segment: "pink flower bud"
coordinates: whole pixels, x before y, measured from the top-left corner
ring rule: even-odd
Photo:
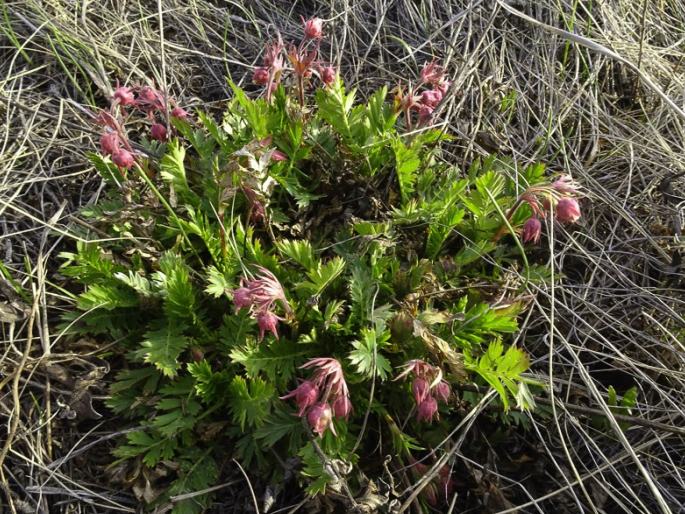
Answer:
[[[569,175],[563,175],[552,183],[552,187],[558,192],[562,194],[573,194],[577,192],[578,186],[572,179]]]
[[[431,119],[434,108],[424,104],[420,106],[419,111],[419,124],[427,124]]]
[[[250,308],[252,305],[252,299],[251,294],[249,289],[245,287],[241,287],[233,291],[233,301],[237,311],[243,308]]]
[[[320,69],[319,75],[322,81],[326,86],[332,85],[335,81],[337,73],[335,68],[332,66],[327,66]]]
[[[100,139],[100,146],[103,154],[107,155],[111,155],[116,152],[119,148],[120,144],[119,138],[116,132],[107,132],[102,135]]]
[[[333,410],[336,418],[343,418],[347,419],[352,410],[352,406],[348,396],[346,395],[339,395],[336,399],[333,404]]]
[[[428,395],[429,391],[429,384],[425,379],[421,378],[415,378],[412,384],[412,389],[415,400],[417,405],[421,404]]]
[[[541,234],[541,224],[540,220],[536,217],[530,217],[526,222],[523,227],[522,235],[522,239],[524,243],[530,243],[536,244],[539,242]]]
[[[274,150],[271,155],[271,160],[276,161],[278,162],[287,160],[288,158],[284,153],[279,150]]]
[[[315,17],[305,21],[303,18],[304,26],[304,30],[305,38],[312,39],[319,39],[323,36],[322,30],[323,24],[323,20],[319,18]]]
[[[263,311],[258,313],[256,317],[259,330],[259,339],[262,340],[264,336],[267,331],[272,333],[277,340],[279,338],[278,334],[277,329],[279,318],[273,313],[269,311]]]
[[[444,80],[445,73],[444,68],[440,67],[434,60],[424,65],[420,74],[422,83],[429,83],[434,85],[438,84]]]
[[[332,423],[332,411],[330,405],[323,403],[318,403],[309,410],[307,417],[308,422],[313,431],[321,437],[327,428],[330,428],[334,435],[336,435],[334,427]]]
[[[297,388],[281,398],[282,399],[286,399],[294,397],[299,409],[298,412],[298,416],[303,416],[306,409],[315,404],[318,398],[319,392],[318,386],[310,380],[304,380]]]
[[[113,94],[113,99],[123,106],[130,105],[135,105],[135,100],[134,95],[129,87],[121,86],[116,88]]]
[[[442,380],[434,387],[434,396],[436,399],[446,403],[448,402],[451,392],[449,384],[446,381]]]
[[[439,90],[428,90],[423,92],[420,96],[420,101],[422,104],[431,108],[435,108],[439,104],[442,99],[443,95]]]
[[[156,140],[161,141],[165,141],[167,138],[167,131],[166,127],[162,124],[158,123],[154,123],[151,127],[151,137]]]
[[[417,420],[431,422],[434,416],[436,416],[438,410],[438,406],[437,402],[435,398],[431,396],[426,396],[421,403],[418,404],[417,411]]]
[[[260,85],[266,85],[269,81],[270,74],[267,68],[263,67],[259,67],[254,70],[252,79],[255,84]]]
[[[177,106],[172,109],[171,114],[172,117],[177,118],[183,120],[187,120],[189,116],[188,112],[182,108],[178,106]]]
[[[580,207],[576,199],[567,197],[568,198],[561,198],[558,202],[556,208],[556,215],[560,222],[565,223],[575,223],[581,216]]]
[[[122,148],[118,148],[112,155],[112,160],[119,168],[130,169],[134,165],[135,161],[134,157],[130,152]]]

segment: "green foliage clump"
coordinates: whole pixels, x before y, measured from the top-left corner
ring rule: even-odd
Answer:
[[[196,121],[172,117],[172,135],[166,143],[145,143],[160,159],[141,157],[126,177],[110,159],[92,155],[94,166],[110,184],[105,200],[85,213],[92,226],[112,237],[80,245],[65,256],[64,273],[85,287],[76,298],[76,311],[66,316],[70,335],[91,334],[111,342],[126,362],[112,386],[109,407],[137,427],[114,451],[120,462],[140,462],[149,470],[167,466],[166,489],[152,501],[160,505],[174,496],[214,486],[225,463],[234,457],[245,467],[260,468],[265,480],[279,480],[287,472],[280,464],[296,456],[301,484],[314,496],[339,483],[330,471],[329,460],[373,473],[387,454],[407,463],[413,454],[442,440],[458,422],[459,385],[469,382],[495,388],[502,408],[533,408],[526,353],[510,343],[526,305],[520,296],[526,280],[548,280],[544,267],[530,266],[516,234],[532,212],[520,199],[523,190],[545,183],[542,165],[521,168],[496,156],[475,160],[467,171],[446,162],[441,149],[452,137],[432,127],[406,133],[385,87],[363,102],[338,79],[316,92],[314,105],[302,106],[279,85],[270,100],[249,98],[237,85],[220,124],[202,112]],[[299,416],[296,401],[281,398],[316,371],[298,368],[313,358],[336,359],[343,369],[352,411],[343,416],[335,416],[317,437],[306,414]],[[409,361],[426,362],[450,388],[429,418],[416,417],[417,405],[409,381],[394,380]],[[275,317],[265,331],[255,309],[240,308],[237,291],[269,272],[285,295],[268,307]],[[175,513],[201,512],[211,499],[206,494],[173,503]],[[356,495],[364,484],[351,473],[347,487]]]

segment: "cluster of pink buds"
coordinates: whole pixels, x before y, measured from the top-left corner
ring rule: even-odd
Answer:
[[[259,339],[262,340],[266,332],[272,333],[278,339],[278,322],[284,319],[275,314],[273,310],[277,302],[281,304],[286,313],[290,313],[291,309],[281,285],[277,278],[268,270],[258,266],[259,275],[254,278],[241,280],[241,287],[233,291],[233,301],[237,311],[244,308],[249,309],[259,328]]]
[[[575,196],[578,191],[579,187],[569,176],[565,175],[559,178],[550,185],[541,185],[529,187],[521,196],[511,212],[512,214],[521,203],[527,203],[533,211],[533,216],[527,220],[523,226],[521,236],[524,243],[538,243],[541,235],[542,224],[540,218],[546,217],[547,212],[554,210],[555,218],[562,223],[574,223],[582,216],[579,204]]]
[[[169,116],[181,119],[188,119],[189,114],[171,99],[167,99],[163,93],[150,86],[138,86],[130,87],[117,85],[112,96],[109,111],[101,111],[95,121],[105,129],[100,140],[102,154],[111,156],[113,162],[122,170],[129,170],[136,162],[135,152],[132,147],[124,129],[124,118],[127,114],[127,108],[137,109],[144,113],[152,122],[150,129],[150,138],[160,141],[166,141],[168,137],[168,130],[169,122],[167,112],[167,107],[172,107]]]
[[[352,411],[352,407],[349,397],[349,392],[340,363],[336,359],[328,358],[316,358],[310,360],[299,368],[304,369],[313,369],[314,373],[310,379],[301,381],[298,387],[280,399],[287,399],[294,398],[298,408],[298,416],[306,417],[307,421],[314,432],[321,437],[326,430],[330,428],[332,434],[337,435],[332,421],[334,417],[347,419]]]
[[[315,17],[308,20],[303,20],[304,35],[299,45],[290,45],[287,51],[287,58],[290,63],[297,87],[301,104],[304,104],[304,92],[307,78],[308,79],[315,73],[326,86],[330,85],[335,81],[337,73],[334,67],[321,63],[318,59],[320,43],[323,37],[323,20]],[[262,65],[254,70],[252,78],[255,84],[265,86],[267,100],[269,100],[281,81],[285,69],[283,54],[285,47],[280,37],[277,41],[266,46]]]
[[[438,416],[438,402],[447,403],[451,394],[451,390],[449,385],[442,377],[442,370],[438,367],[429,364],[421,360],[416,359],[408,362],[405,366],[405,370],[395,378],[396,381],[413,373],[412,390],[417,407],[417,420],[431,422],[433,418]]]
[[[449,503],[450,497],[454,491],[455,487],[455,483],[451,476],[450,466],[447,463],[440,468],[437,476],[424,488],[421,494],[433,508],[439,504],[439,498],[444,498],[445,502]],[[410,457],[410,464],[412,472],[417,479],[424,477],[429,471],[430,466],[417,461],[412,457]]]
[[[415,87],[410,84],[405,94],[402,86],[398,86],[395,98],[395,106],[396,110],[404,113],[407,130],[411,130],[413,125],[413,113],[417,112],[417,121],[419,126],[424,126],[430,123],[434,110],[442,100],[447,93],[451,83],[446,77],[445,70],[433,60],[422,67],[419,84]]]

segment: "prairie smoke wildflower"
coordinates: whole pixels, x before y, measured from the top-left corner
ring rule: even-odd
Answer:
[[[437,400],[432,396],[427,396],[422,402],[418,404],[417,409],[417,420],[431,422],[433,418],[437,415],[438,407]]]
[[[120,142],[118,134],[115,132],[106,132],[101,136],[100,141],[100,146],[103,154],[107,155],[111,155],[117,151],[120,146]]]
[[[435,108],[439,104],[442,99],[443,95],[439,90],[425,90],[420,96],[420,101],[423,105],[431,108]]]
[[[151,127],[150,133],[152,138],[159,141],[165,141],[167,138],[167,131],[166,127],[162,124],[158,123],[154,123]]]
[[[437,85],[445,80],[445,72],[443,67],[437,64],[436,60],[432,60],[431,62],[425,64],[420,72],[421,82],[426,84]]]
[[[238,311],[244,308],[250,308],[252,305],[252,300],[251,296],[250,291],[247,287],[241,287],[233,291],[233,301],[237,312]]]
[[[535,216],[528,219],[524,225],[522,232],[522,239],[525,244],[530,242],[534,244],[538,244],[541,234],[541,228],[542,226],[540,220]]]
[[[252,304],[257,312],[270,311],[276,302],[280,302],[286,312],[291,312],[291,309],[286,298],[282,286],[276,277],[270,271],[263,267],[258,266],[259,275],[253,279],[245,282],[245,287],[249,288]]]
[[[328,358],[314,358],[306,362],[300,369],[310,369],[314,370],[313,376],[281,399],[295,398],[299,408],[298,415],[302,418],[308,408],[307,418],[312,429],[321,436],[329,425],[335,435],[331,419],[334,415],[337,418],[348,418],[353,409],[349,397],[349,393],[341,365],[336,359]],[[306,392],[306,403],[299,395],[305,396]],[[312,392],[316,390],[316,395]]]
[[[120,106],[135,105],[136,103],[135,98],[133,93],[129,87],[122,86],[118,86],[115,90],[112,97],[114,101],[116,101]]]
[[[429,394],[430,386],[426,380],[422,378],[416,378],[412,384],[412,391],[417,405],[421,403]]]
[[[308,422],[313,431],[321,438],[326,430],[326,429],[330,428],[333,434],[337,436],[332,420],[332,409],[327,403],[318,403],[309,410],[307,417]]]
[[[323,35],[323,20],[317,17],[315,17],[305,21],[303,17],[302,19],[304,26],[304,32],[305,38],[310,39],[321,39]]]
[[[432,115],[434,108],[427,105],[421,105],[419,108],[419,125],[425,125],[429,123],[432,117]]]
[[[140,107],[149,112],[153,110],[164,110],[165,106],[164,97],[159,91],[149,86],[144,86],[140,88],[138,95],[138,103]]]
[[[577,183],[568,175],[563,175],[552,183],[552,188],[558,192],[562,194],[572,195],[577,192],[579,187]]]
[[[446,403],[448,402],[451,392],[450,386],[446,381],[442,380],[434,387],[434,395],[436,399]]]
[[[290,62],[293,68],[293,72],[297,77],[304,78],[311,76],[312,70],[312,66],[316,60],[318,53],[316,49],[306,52],[293,46],[292,45],[287,55]]]
[[[580,207],[576,199],[569,197],[564,197],[559,200],[556,207],[556,217],[563,223],[575,223],[581,216]]]
[[[271,160],[278,162],[287,160],[288,158],[284,153],[279,150],[275,149],[277,150],[273,150],[271,156]]]
[[[265,54],[263,58],[263,63],[264,67],[274,74],[280,72],[283,68],[284,63],[282,55],[282,51],[284,47],[283,43],[280,39],[273,43],[266,45]]]
[[[335,417],[339,418],[343,418],[347,419],[352,410],[352,406],[348,396],[343,395],[339,395],[333,403],[333,410]]]
[[[337,74],[336,69],[332,66],[321,67],[319,71],[319,75],[323,83],[327,86],[332,85],[335,81]]]
[[[265,85],[269,82],[270,74],[268,69],[264,67],[259,67],[254,70],[252,78],[253,82],[258,85]]]
[[[315,383],[309,380],[304,380],[298,387],[289,393],[279,398],[283,400],[294,398],[298,407],[298,416],[302,417],[307,409],[312,406],[317,402],[319,395],[319,388]]]
[[[129,169],[135,164],[135,159],[131,153],[127,150],[122,148],[118,148],[112,155],[112,161],[120,168],[125,169]]]
[[[182,108],[178,106],[177,106],[172,109],[171,113],[170,113],[172,117],[177,118],[183,120],[187,120],[189,117],[189,112]]]
[[[407,377],[410,373],[414,375],[412,386],[412,390],[417,407],[417,421],[430,421],[437,416],[438,406],[438,400],[447,403],[451,392],[448,383],[442,379],[442,370],[438,367],[429,364],[421,360],[416,359],[408,362],[405,366],[405,370],[394,379],[396,380]]]
[[[277,331],[278,323],[280,318],[273,313],[269,311],[259,311],[256,316],[257,321],[259,329],[259,340],[261,341],[267,331],[272,333],[277,340],[279,336]]]

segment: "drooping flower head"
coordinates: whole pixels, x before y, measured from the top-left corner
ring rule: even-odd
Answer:
[[[541,228],[542,226],[540,221],[537,217],[533,216],[527,220],[523,227],[522,235],[522,239],[524,243],[531,243],[536,244],[539,242],[541,234]]]
[[[123,148],[118,148],[112,155],[112,162],[122,169],[129,169],[135,164],[135,159],[133,155],[127,150]]]
[[[432,60],[424,65],[420,73],[421,82],[426,84],[437,85],[445,80],[445,71],[443,67],[437,64],[436,60]]]
[[[441,380],[434,388],[434,394],[435,398],[445,403],[447,403],[449,399],[451,392],[450,386],[445,380]]]
[[[260,85],[264,85],[268,84],[270,76],[269,70],[265,67],[257,67],[253,73],[252,79],[255,84]]]
[[[258,274],[254,279],[246,281],[244,285],[249,289],[252,302],[256,311],[260,312],[271,310],[274,304],[278,301],[287,312],[291,312],[292,310],[287,300],[282,286],[274,274],[264,267],[258,266]]]
[[[562,194],[571,195],[577,193],[579,189],[579,185],[568,175],[563,175],[552,183],[552,188],[558,192]]]
[[[404,378],[411,374],[415,375],[412,384],[412,392],[416,403],[417,413],[417,420],[430,422],[437,416],[438,408],[438,401],[447,403],[451,393],[449,385],[446,381],[442,379],[443,374],[441,369],[426,362],[418,359],[409,361],[405,364],[404,369],[394,380]]]
[[[427,396],[422,402],[417,405],[417,420],[431,422],[436,415],[438,410],[438,406],[437,401],[433,396]]]
[[[332,420],[332,408],[326,403],[318,403],[310,409],[307,415],[307,421],[314,432],[322,438],[326,429],[330,428],[333,434],[337,436]]]
[[[111,155],[118,150],[120,146],[120,142],[119,137],[117,133],[113,131],[108,131],[103,134],[100,139],[100,145],[102,153],[106,155]]]
[[[317,402],[319,394],[319,388],[312,380],[304,380],[298,387],[286,395],[281,397],[282,400],[294,398],[298,407],[298,416],[303,416],[306,410]]]
[[[124,106],[135,105],[136,103],[134,95],[130,87],[118,86],[114,91],[112,97],[119,105]]]
[[[160,141],[165,141],[167,138],[167,128],[163,124],[159,123],[154,123],[151,127],[150,132],[151,138]]]
[[[320,67],[319,71],[319,75],[323,83],[327,86],[331,86],[335,81],[337,74],[336,69],[332,66],[323,66],[325,67]]]
[[[305,38],[310,39],[321,39],[323,36],[323,19],[316,17],[306,20],[302,19],[304,26],[304,32]]]
[[[252,299],[250,291],[247,287],[241,287],[234,290],[233,293],[233,301],[237,312],[238,311],[244,308],[248,308],[248,309],[252,307]]]
[[[259,311],[256,315],[256,319],[258,324],[259,330],[259,340],[261,341],[267,331],[272,333],[277,340],[279,338],[277,329],[280,318],[270,311]]]
[[[170,113],[172,117],[177,118],[183,120],[187,120],[189,117],[189,112],[182,108],[178,106],[177,106],[172,109],[171,113]]]
[[[559,221],[563,223],[575,223],[581,216],[580,206],[575,198],[565,197],[559,200],[556,207],[556,216]]]
[[[150,112],[154,110],[165,110],[165,99],[162,93],[154,88],[149,86],[142,86],[138,93],[138,104],[141,108]]]

